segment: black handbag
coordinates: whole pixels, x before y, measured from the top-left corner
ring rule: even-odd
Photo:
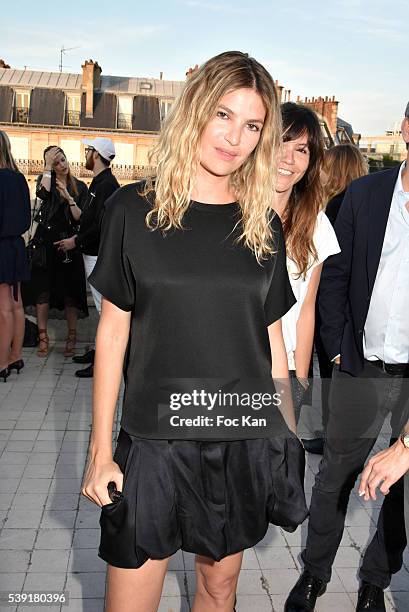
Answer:
[[[270,438],[271,465],[275,467],[272,476],[274,494],[269,509],[269,522],[281,527],[288,532],[293,532],[307,517],[309,513],[304,490],[305,466],[305,451],[303,445],[296,435],[289,431],[289,435],[285,437]]]

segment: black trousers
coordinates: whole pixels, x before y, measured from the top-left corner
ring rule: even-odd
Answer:
[[[386,416],[390,413],[394,440],[408,419],[409,398],[408,391],[409,379],[390,375],[366,361],[363,373],[358,379],[338,370],[340,366],[334,366],[330,397],[326,445],[313,489],[306,547],[302,554],[305,568],[325,582],[330,582],[332,565],[342,538],[350,493],[375,443]],[[389,585],[392,574],[398,572],[402,565],[402,555],[407,543],[405,529],[403,491],[403,478],[390,489],[384,501],[378,520],[377,531],[366,551],[359,577],[384,589]]]

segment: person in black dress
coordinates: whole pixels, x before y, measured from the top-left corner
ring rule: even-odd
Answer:
[[[47,331],[48,316],[59,316],[60,311],[65,311],[68,331],[64,356],[69,357],[75,354],[77,318],[87,317],[88,313],[83,259],[81,253],[76,250],[71,251],[69,255],[63,252],[59,246],[61,240],[75,235],[82,208],[87,198],[87,186],[71,175],[68,161],[62,149],[58,147],[47,147],[44,152],[45,170],[38,178],[36,196],[42,202],[34,220],[38,223],[35,234],[35,240],[40,244],[45,246],[45,265],[32,267],[31,281],[23,287],[23,303],[29,313],[35,306],[39,331],[39,349],[37,353],[38,357],[46,357],[49,349],[49,341]]]
[[[294,530],[308,515],[303,491],[305,453],[297,436],[280,318],[295,304],[287,272],[283,231],[278,215],[274,213],[276,169],[281,140],[281,120],[278,96],[271,76],[257,61],[242,52],[226,52],[211,59],[188,78],[186,86],[165,123],[154,155],[158,162],[155,181],[128,185],[116,191],[106,203],[98,260],[89,281],[102,295],[102,310],[97,334],[90,462],[87,468],[82,493],[102,508],[100,556],[108,563],[106,612],[153,612],[158,607],[169,557],[179,549],[196,553],[197,588],[193,608],[194,612],[232,611],[243,552],[263,538],[270,522]],[[193,406],[180,410],[170,402],[184,389],[189,397],[224,390],[217,415],[225,415],[225,403],[236,389],[275,389],[273,378],[280,379],[280,410],[270,405],[267,411],[275,424],[270,431],[241,424],[219,428],[212,411],[199,401],[199,416],[210,417],[202,428],[182,419],[196,414]],[[112,456],[112,425],[124,364],[125,392],[121,426],[116,452]],[[292,447],[287,463],[279,439]],[[280,487],[291,483],[292,492],[279,493]],[[282,464],[288,466],[287,476],[278,476]],[[251,402],[248,414],[259,414]],[[282,518],[274,512],[283,503]]]
[[[347,188],[352,181],[368,173],[368,165],[360,150],[354,144],[347,143],[333,146],[325,152],[322,174],[323,179],[326,205],[325,213],[334,227],[335,222]],[[318,297],[316,304],[314,342],[320,369],[321,384],[322,425],[324,434],[327,427],[329,406],[328,406],[333,364],[328,358],[321,337],[321,320],[318,307]],[[324,435],[319,435],[311,439],[303,440],[304,446],[308,452],[315,454],[322,454],[324,445]]]
[[[11,152],[9,139],[5,132],[0,131],[0,376],[5,382],[11,369],[16,369],[18,373],[24,364],[21,358],[21,353],[24,335],[24,313],[21,300],[20,283],[29,279],[29,271],[24,242],[22,234],[27,231],[30,225],[30,199],[28,185],[23,175],[18,169]]]

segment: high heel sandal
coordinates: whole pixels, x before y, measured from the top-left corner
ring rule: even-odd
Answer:
[[[4,369],[0,371],[0,378],[3,378],[3,380],[5,383],[7,379],[10,374],[10,370],[8,368],[4,368]]]
[[[37,351],[37,356],[40,357],[45,357],[48,355],[49,349],[49,338],[46,329],[39,329],[39,343],[40,345],[38,350]]]
[[[17,370],[17,374],[19,374],[20,371],[24,366],[25,365],[23,360],[21,359],[19,359],[9,364],[8,368],[10,372],[14,369]]]
[[[76,339],[76,330],[74,329],[69,329],[68,331],[68,335],[66,339],[66,343],[64,353],[64,357],[71,357],[75,355]]]

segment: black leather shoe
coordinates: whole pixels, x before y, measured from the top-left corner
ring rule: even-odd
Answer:
[[[82,355],[74,356],[72,359],[74,363],[83,364],[92,364],[94,363],[95,353],[95,349],[91,349]]]
[[[77,370],[75,373],[75,376],[81,378],[92,378],[93,376],[93,372],[94,368],[93,364],[92,364],[88,366],[88,367],[81,370]]]
[[[358,612],[386,612],[383,589],[377,586],[364,581],[363,580],[358,593],[358,600],[356,610]]]
[[[319,438],[309,439],[302,439],[302,442],[306,451],[312,454],[323,455],[325,439],[321,437],[317,437]]]
[[[317,598],[326,592],[326,583],[320,579],[313,576],[309,571],[305,570],[300,577],[296,584],[291,591],[286,601],[284,608],[285,612],[312,612],[314,611]]]

